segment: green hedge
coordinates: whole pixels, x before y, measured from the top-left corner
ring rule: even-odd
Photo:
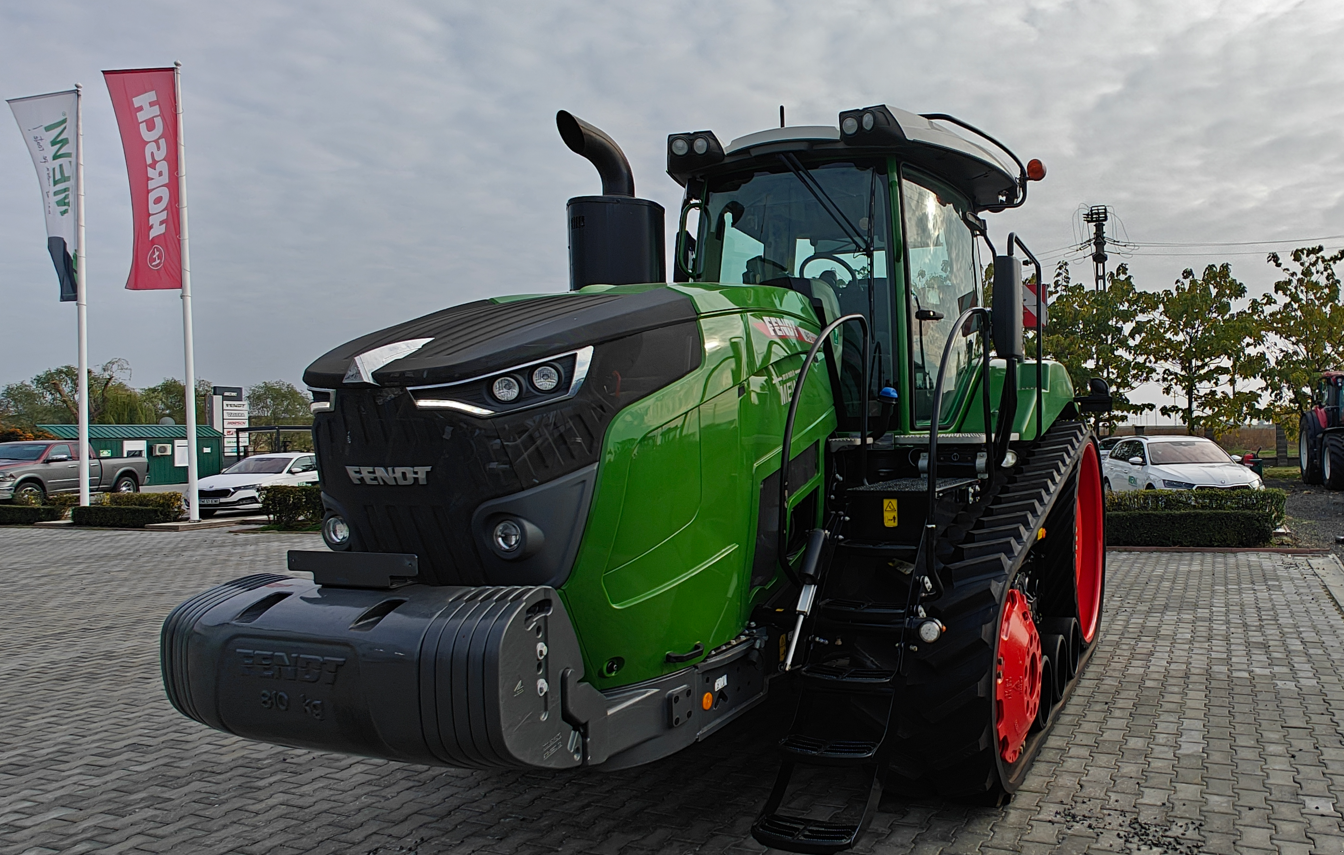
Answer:
[[[51,521],[60,519],[64,513],[63,509],[47,506],[0,504],[0,525],[29,525],[41,521]]]
[[[128,505],[102,504],[71,508],[71,517],[73,524],[79,526],[131,528],[141,528],[148,524],[176,521],[181,512],[163,508]]]
[[[1240,548],[1260,546],[1270,543],[1276,524],[1265,512],[1245,510],[1166,510],[1162,511],[1113,511],[1106,515],[1106,540],[1108,546],[1209,547],[1223,547]]]
[[[154,508],[173,515],[166,521],[171,521],[180,517],[184,510],[183,497],[179,492],[137,492],[133,493],[108,493],[104,495],[104,504],[113,507],[127,507]]]
[[[322,520],[325,512],[321,497],[321,489],[317,486],[272,486],[263,488],[260,492],[263,513],[267,514],[271,521],[282,528],[291,528],[304,527]]]
[[[1192,510],[1225,511],[1251,511],[1265,514],[1273,521],[1276,527],[1283,522],[1286,491],[1279,489],[1247,490],[1229,490],[1207,489],[1203,490],[1148,490],[1110,493],[1106,499],[1106,512],[1169,511]]]

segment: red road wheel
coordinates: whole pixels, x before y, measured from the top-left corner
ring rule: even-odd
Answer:
[[[1089,443],[1085,446],[1078,473],[1074,547],[1076,556],[1074,562],[1079,624],[1084,643],[1090,644],[1096,633],[1102,598],[1104,571],[1103,499],[1098,454],[1093,444]]]
[[[1001,619],[996,667],[995,710],[1000,753],[1004,762],[1010,764],[1018,759],[1027,736],[1037,716],[1041,700],[1041,641],[1026,598],[1015,588],[1009,590]]]

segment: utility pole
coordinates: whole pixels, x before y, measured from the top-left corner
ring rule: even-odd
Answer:
[[[1094,233],[1092,241],[1093,246],[1092,259],[1094,263],[1095,288],[1099,291],[1105,289],[1107,254],[1105,250],[1106,244],[1105,224],[1108,219],[1108,210],[1106,205],[1095,205],[1090,207],[1084,215],[1084,221],[1093,225]]]

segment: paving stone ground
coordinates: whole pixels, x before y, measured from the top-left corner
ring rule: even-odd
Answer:
[[[484,772],[437,769],[255,744],[207,729],[171,710],[158,680],[157,635],[161,620],[180,600],[221,580],[284,567],[284,550],[318,546],[309,536],[53,531],[0,528],[0,853],[356,853],[362,855],[465,853],[638,853],[761,852],[747,832],[773,777],[772,743],[784,725],[780,704],[760,709],[702,744],[657,764],[623,772]],[[860,852],[1344,853],[1344,618],[1312,570],[1310,557],[1263,554],[1111,553],[1102,645],[1021,791],[1007,807],[991,808],[885,797]],[[838,803],[834,791],[816,792],[818,811]]]

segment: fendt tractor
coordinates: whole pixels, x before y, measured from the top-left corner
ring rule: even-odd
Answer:
[[[980,215],[1019,206],[1043,171],[958,118],[876,107],[840,112],[837,127],[777,127],[723,144],[708,130],[669,136],[666,171],[685,190],[668,284],[662,207],[636,196],[627,158],[605,133],[563,111],[556,117],[564,143],[597,166],[604,194],[568,200],[571,292],[500,297],[459,305],[360,338],[328,352],[308,368],[329,550],[289,552],[288,575],[252,575],[183,602],[162,627],[162,672],[168,696],[182,714],[230,734],[277,744],[461,768],[621,769],[656,761],[706,738],[760,702],[778,679],[777,703],[797,704],[774,787],[751,833],[763,844],[797,852],[835,852],[854,845],[883,791],[999,801],[1018,787],[1098,641],[1105,571],[1099,456],[1083,415],[1111,404],[1101,380],[1078,396],[1061,364],[1025,354],[1021,270],[1035,259],[1015,235],[997,252]],[[868,795],[823,822],[792,814],[818,775],[858,778]],[[979,244],[993,257],[993,310],[982,301]]]

